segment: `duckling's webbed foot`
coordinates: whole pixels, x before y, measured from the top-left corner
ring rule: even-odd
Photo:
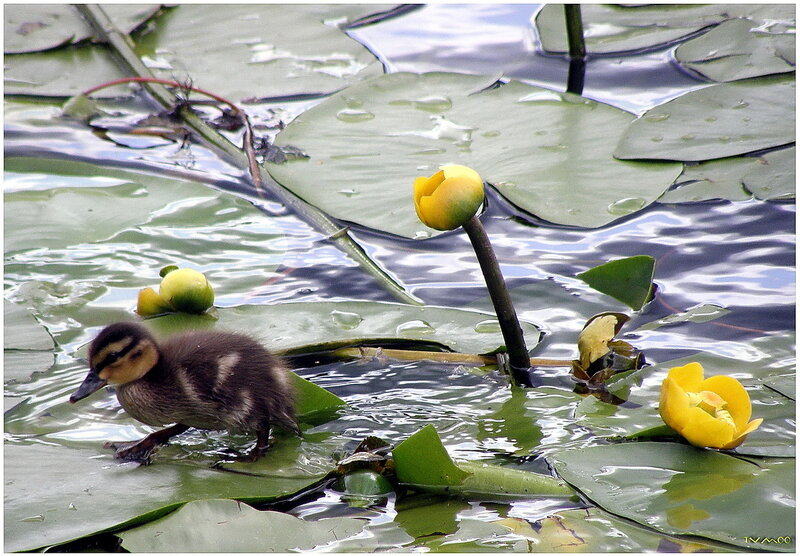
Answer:
[[[181,424],[177,424],[164,429],[150,434],[141,440],[133,442],[122,442],[114,443],[108,442],[103,446],[115,450],[115,459],[119,459],[125,461],[137,462],[143,465],[148,465],[151,460],[152,454],[161,444],[166,444],[171,437],[186,431],[191,427]]]
[[[235,461],[244,462],[255,462],[266,453],[271,445],[269,434],[271,429],[268,427],[265,429],[259,429],[257,432],[257,438],[256,443],[252,449],[248,453],[240,455],[234,458]]]

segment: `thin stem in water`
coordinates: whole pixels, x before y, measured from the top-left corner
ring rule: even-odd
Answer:
[[[468,235],[479,262],[501,329],[509,356],[509,362],[516,381],[526,382],[523,374],[530,366],[530,360],[524,337],[503,276],[486,232],[477,216],[473,216],[463,226]]]

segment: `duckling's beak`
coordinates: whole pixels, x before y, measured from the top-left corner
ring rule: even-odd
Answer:
[[[78,389],[70,396],[69,401],[70,403],[74,403],[90,395],[107,384],[107,380],[100,378],[99,374],[93,371],[90,371]]]

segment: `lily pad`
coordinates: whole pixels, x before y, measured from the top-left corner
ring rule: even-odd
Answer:
[[[230,329],[256,331],[266,346],[277,353],[292,354],[331,350],[348,345],[369,344],[382,345],[404,343],[419,343],[435,345],[457,352],[485,354],[500,351],[504,344],[501,332],[494,327],[487,329],[478,325],[492,317],[491,313],[431,306],[424,307],[392,303],[357,301],[285,303],[266,306],[248,305],[218,309],[218,321],[198,316],[182,314],[168,315],[147,321],[157,332],[164,334],[196,326],[217,326]],[[530,350],[538,343],[541,333],[534,324],[521,322]]]
[[[503,196],[526,211],[549,222],[585,227],[600,227],[645,207],[664,191],[681,170],[679,165],[614,160],[612,150],[634,118],[629,113],[588,99],[515,82],[485,91],[494,78],[447,73],[410,74],[393,72],[344,89],[301,115],[276,136],[276,145],[296,145],[309,155],[308,159],[268,165],[269,173],[281,184],[334,217],[405,237],[426,238],[435,233],[418,222],[412,199],[412,184],[416,176],[434,174],[442,164],[456,163],[472,167]]]
[[[774,6],[717,4],[707,5],[626,5],[581,4],[581,8],[587,52],[594,55],[641,51],[660,47],[712,25],[722,22],[730,18],[747,17],[766,25],[776,21],[794,23],[794,11],[790,5]],[[567,53],[567,47],[563,6],[559,4],[547,4],[539,12],[534,20],[544,51],[557,53]]]
[[[655,270],[655,258],[644,255],[640,255],[608,262],[576,275],[593,288],[623,302],[634,310],[639,310],[650,298],[653,286],[652,282]]]
[[[221,5],[181,4],[160,18],[152,31],[138,40],[136,51],[158,77],[177,79],[190,78],[195,85],[236,101],[246,98],[330,93],[350,83],[382,73],[382,66],[369,50],[346,35],[337,25],[379,11],[380,6],[241,4]]]
[[[675,57],[679,63],[713,81],[726,82],[767,75],[795,71],[795,55],[796,41],[794,21],[783,23],[777,21],[767,22],[758,22],[744,18],[726,20],[703,35],[684,42],[675,50]]]
[[[4,54],[18,54],[48,50],[89,40],[94,37],[94,30],[80,15],[74,6],[66,4],[34,4],[9,4],[4,7]],[[143,24],[162,8],[158,5],[116,4],[105,4],[104,8],[123,31],[129,33]]]
[[[643,442],[592,447],[559,453],[553,459],[558,474],[606,511],[669,534],[699,536],[750,549],[764,549],[761,538],[787,539],[786,544],[770,544],[769,550],[794,551],[795,527],[795,460],[774,460],[758,465],[723,454],[679,444]],[[742,511],[743,508],[757,508],[757,511]]]
[[[709,322],[730,313],[729,309],[711,304],[703,304],[689,309],[685,312],[672,314],[639,326],[639,330],[653,330],[668,325],[689,322],[702,323]]]
[[[476,461],[454,463],[447,453],[433,425],[427,425],[395,447],[392,452],[398,480],[416,490],[439,493],[454,494],[470,497],[501,499],[510,498],[515,499],[542,496],[572,496],[572,492],[567,486],[550,476]]]
[[[663,203],[693,202],[713,199],[744,200],[754,197],[763,200],[795,198],[796,194],[796,148],[792,146],[755,156],[735,157],[708,161],[693,165],[686,165],[684,171],[676,181],[677,187],[668,191],[657,200]]]
[[[131,552],[172,552],[178,547],[185,552],[249,552],[253,553],[270,552],[287,552],[311,550],[360,533],[366,524],[365,520],[343,517],[323,519],[313,522],[275,511],[260,511],[235,501],[218,499],[189,502],[176,511],[154,522],[120,533],[123,548]]]
[[[219,497],[222,492],[227,497],[258,501],[267,501],[305,489],[316,482],[330,470],[322,467],[304,472],[295,464],[299,455],[297,443],[286,441],[276,444],[257,466],[257,471],[268,473],[268,477],[226,473],[208,468],[205,463],[199,464],[188,461],[142,467],[114,462],[108,454],[99,457],[96,450],[70,448],[49,444],[32,444],[6,443],[4,451],[4,513],[5,551],[25,551],[62,543],[94,533],[114,530],[149,521],[172,511],[187,501]],[[48,476],[48,489],[41,489],[41,479]],[[121,496],[122,492],[136,495]]]
[[[179,5],[154,18],[147,33],[135,37],[137,54],[156,75],[168,79],[190,79],[194,84],[235,101],[245,98],[330,93],[350,83],[382,72],[381,65],[369,50],[346,35],[337,25],[381,10],[379,6],[319,5],[248,5]],[[80,46],[50,52],[5,56],[5,94],[30,94],[71,97],[94,85],[125,76],[107,50],[101,46]],[[123,11],[103,5],[111,20],[123,31],[131,29],[128,12],[146,10],[140,6]],[[67,26],[62,41],[69,42],[78,36],[87,36],[87,25]],[[62,6],[56,12],[72,19],[76,18],[71,6]],[[98,96],[118,95],[118,88],[99,92]]]
[[[795,80],[793,75],[765,77],[715,85],[687,93],[673,100],[651,109],[633,123],[617,146],[614,155],[621,159],[644,159],[698,161],[734,156],[772,147],[787,145],[795,141]]]

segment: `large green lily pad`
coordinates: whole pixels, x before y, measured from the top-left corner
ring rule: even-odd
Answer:
[[[716,4],[706,5],[675,4],[671,5],[631,5],[581,4],[581,10],[587,51],[592,54],[609,54],[645,50],[659,47],[731,18],[747,17],[765,26],[783,22],[794,23],[794,11],[791,5]],[[563,4],[548,4],[543,7],[535,18],[535,24],[544,50],[550,52],[567,53],[567,45]]]
[[[101,456],[97,450],[42,444],[6,443],[4,453],[4,512],[5,552],[29,550],[65,542],[91,534],[149,521],[173,510],[189,500],[225,497],[261,501],[266,501],[305,489],[330,471],[321,465],[324,460],[321,453],[315,456],[316,465],[304,470],[297,464],[300,442],[282,438],[261,461],[249,467],[268,476],[254,476],[226,473],[208,468],[206,462],[200,464],[175,458],[170,462],[145,467],[115,462],[107,453]],[[42,477],[47,477],[48,489],[41,489]]]
[[[619,143],[614,154],[621,159],[644,159],[700,161],[739,155],[767,148],[790,144],[795,141],[795,77],[791,75],[758,78],[715,85],[687,93],[673,100],[651,109],[633,123]]]
[[[559,475],[606,511],[669,534],[701,536],[750,549],[793,551],[795,544],[795,460],[771,460],[757,464],[716,452],[673,443],[643,442],[592,447],[559,453],[554,458],[554,465]],[[764,546],[764,538],[785,540]]]
[[[785,23],[777,21],[759,22],[744,18],[727,20],[706,33],[679,45],[675,52],[676,59],[683,65],[714,81],[725,82],[773,74],[795,72],[795,53],[796,41],[794,20]]]
[[[434,233],[419,222],[413,206],[412,185],[416,176],[434,174],[443,163],[462,163],[477,170],[501,195],[528,212],[547,221],[581,227],[599,227],[646,207],[670,185],[681,169],[679,164],[633,163],[613,159],[613,148],[634,118],[627,112],[577,96],[514,82],[486,91],[490,78],[448,73],[409,74],[395,73],[374,78],[340,92],[296,118],[276,139],[276,145],[296,145],[309,155],[307,159],[267,165],[272,176],[284,186],[336,218],[406,237],[425,238]]]
[[[252,552],[292,552],[298,550],[307,550],[358,534],[363,530],[367,521],[348,517],[328,518],[313,522],[275,511],[260,511],[235,501],[222,499],[189,502],[175,512],[158,520],[120,534],[123,549],[133,552],[170,552],[179,547],[182,552]]]
[[[381,73],[381,65],[367,48],[348,37],[337,25],[382,10],[376,5],[195,5],[187,4],[174,7],[154,18],[147,33],[137,37],[136,50],[143,62],[159,77],[170,79],[189,79],[195,85],[236,101],[245,98],[330,93],[352,82]],[[6,94],[30,94],[71,97],[92,86],[124,76],[107,50],[98,46],[65,47],[55,52],[23,54],[5,57]],[[74,9],[67,5],[45,10],[46,14],[75,22],[66,26],[59,40],[68,43],[75,37],[88,35],[86,25],[75,21]],[[123,31],[131,29],[129,10],[121,11],[112,6],[103,6],[111,19]],[[118,90],[111,89],[98,95],[118,94]]]
[[[355,301],[287,303],[271,305],[246,305],[218,309],[218,319],[184,314],[169,315],[146,321],[158,332],[167,333],[195,327],[213,326],[244,331],[255,331],[264,344],[274,351],[285,354],[291,354],[332,350],[343,346],[364,344],[391,345],[415,343],[427,344],[462,353],[493,353],[504,347],[503,339],[493,315],[485,312],[430,306],[423,307],[394,303]],[[540,339],[540,330],[531,323],[521,322],[529,349],[533,349]]]

